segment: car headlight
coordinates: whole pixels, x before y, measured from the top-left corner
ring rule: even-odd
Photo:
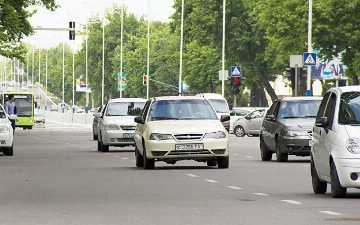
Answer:
[[[173,139],[172,135],[168,134],[152,133],[150,136],[150,140],[168,140]]]
[[[286,136],[294,137],[297,136],[308,136],[308,132],[306,131],[298,131],[286,130],[285,135]]]
[[[116,124],[110,123],[106,125],[105,128],[107,130],[118,130],[121,128]]]
[[[214,139],[226,138],[226,136],[225,132],[221,131],[217,131],[219,132],[207,133],[205,134],[204,138],[216,138]]]
[[[346,143],[346,149],[351,153],[356,154],[360,154],[360,139],[356,138],[349,138]]]
[[[10,132],[10,128],[6,126],[0,126],[0,133],[3,133]]]

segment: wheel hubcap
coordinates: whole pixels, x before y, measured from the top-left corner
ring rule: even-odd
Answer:
[[[244,134],[244,129],[240,127],[241,128],[237,128],[236,130],[236,134],[239,136],[243,136]]]

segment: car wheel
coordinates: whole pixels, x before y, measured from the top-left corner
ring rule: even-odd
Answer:
[[[4,155],[9,156],[13,156],[13,145],[9,148],[7,148],[3,150]]]
[[[345,198],[346,196],[347,189],[342,187],[340,183],[338,175],[334,161],[333,163],[332,161],[330,170],[331,180],[331,193],[333,198]]]
[[[277,162],[287,162],[288,160],[288,154],[286,153],[282,153],[280,149],[280,145],[278,141],[276,143],[276,152]]]
[[[234,133],[237,137],[244,137],[245,135],[245,131],[243,127],[241,126],[237,126],[236,128],[235,126]]]
[[[217,158],[218,168],[228,168],[229,166],[229,156],[225,157],[219,157]]]
[[[100,146],[101,152],[109,152],[109,146],[108,145],[104,145],[102,140],[102,136],[100,134]]]
[[[267,149],[266,145],[263,140],[264,139],[260,138],[260,143],[261,157],[262,161],[271,161],[272,157],[272,155],[273,153]]]
[[[312,184],[314,193],[317,194],[322,194],[326,193],[327,189],[327,183],[320,180],[317,173],[315,165],[313,161],[313,159],[311,159],[311,166],[310,164],[311,170]]]
[[[101,151],[101,143],[98,139],[97,141],[97,147],[98,151]]]
[[[155,165],[155,160],[153,159],[149,159],[147,158],[145,150],[144,149],[143,158],[143,165],[144,169],[154,169]]]
[[[98,138],[98,136],[94,134],[93,135],[93,140],[97,140]]]
[[[207,161],[207,166],[217,166],[217,160],[216,159],[212,159]]]
[[[139,152],[138,148],[136,147],[135,146],[135,151],[136,163],[136,167],[142,167],[144,166],[144,162],[142,157],[140,153]]]

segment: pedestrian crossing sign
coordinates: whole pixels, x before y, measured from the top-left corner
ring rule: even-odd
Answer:
[[[231,77],[241,77],[242,75],[241,70],[241,66],[231,66]]]
[[[316,64],[317,57],[316,53],[305,52],[303,55],[303,58],[304,66],[315,66]]]

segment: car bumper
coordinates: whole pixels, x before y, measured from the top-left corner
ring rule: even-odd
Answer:
[[[122,131],[114,130],[111,130],[107,131],[103,132],[105,133],[101,133],[102,137],[102,141],[105,145],[114,146],[123,146],[130,145],[135,146],[133,135],[134,135],[134,131],[126,131],[120,130]],[[129,138],[125,136],[127,134],[132,134],[132,138]]]
[[[199,141],[183,142],[179,142],[172,140],[164,140],[160,141],[150,140],[145,141],[146,153],[147,158],[152,159],[159,159],[157,160],[168,159],[180,160],[193,159],[204,160],[219,157],[225,157],[229,155],[228,149],[229,141],[228,137],[223,139],[210,139]],[[203,144],[203,149],[199,150],[181,150],[179,151],[175,150],[175,145],[179,144]]]
[[[280,147],[282,152],[284,153],[288,153],[292,155],[303,156],[310,156],[311,144],[311,138],[308,136],[297,136],[293,137],[283,136],[280,140]]]
[[[6,132],[8,133],[0,133],[0,148],[10,148],[13,144],[13,134],[10,132]]]
[[[347,188],[360,188],[360,158],[350,159],[342,159],[336,158],[338,159],[334,159],[339,179],[342,187]],[[351,179],[352,174],[356,174],[358,178],[355,180]]]

